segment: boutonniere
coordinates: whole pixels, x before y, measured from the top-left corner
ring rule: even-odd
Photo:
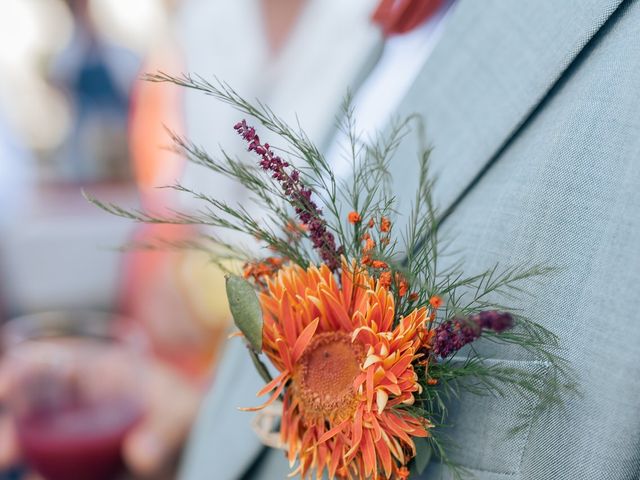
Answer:
[[[410,212],[396,212],[396,192],[392,191],[390,160],[408,130],[420,121],[416,116],[394,123],[387,134],[368,144],[359,140],[347,103],[343,128],[352,142],[346,159],[352,166],[350,178],[338,179],[321,153],[300,130],[289,127],[266,106],[247,102],[227,85],[187,76],[178,78],[159,73],[148,78],[153,81],[170,82],[201,91],[227,103],[260,125],[261,131],[243,119],[233,126],[254,160],[245,162],[223,152],[212,156],[184,138],[172,134],[177,149],[189,159],[241,184],[264,210],[258,219],[242,204],[236,205],[179,184],[170,187],[193,195],[202,202],[203,209],[167,217],[141,211],[132,211],[90,199],[109,212],[142,222],[198,224],[240,232],[253,242],[258,241],[268,253],[256,259],[250,250],[210,233],[187,247],[212,249],[212,258],[223,266],[229,257],[244,262],[243,271],[227,273],[227,292],[233,317],[256,368],[266,383],[257,393],[265,402],[245,410],[275,409],[280,412],[279,437],[295,475],[321,478],[404,479],[424,469],[432,453],[459,473],[443,437],[449,399],[466,388],[476,394],[504,395],[506,385],[513,392],[534,392],[542,406],[560,405],[560,390],[568,385],[562,359],[556,355],[557,336],[509,306],[523,290],[526,281],[550,273],[546,266],[496,266],[485,272],[465,273],[463,263],[441,270],[441,247],[438,236],[438,212],[431,195],[433,182],[429,174],[429,148],[419,151],[419,181]],[[522,349],[533,359],[543,360],[553,367],[545,376],[487,361],[476,347],[483,340]],[[402,231],[398,230],[402,214],[406,217]]]

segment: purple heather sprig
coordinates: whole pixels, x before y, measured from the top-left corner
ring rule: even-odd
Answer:
[[[443,358],[445,358],[456,352],[466,345],[474,341],[479,338],[484,330],[491,330],[497,333],[501,333],[513,326],[513,316],[506,312],[491,310],[493,311],[485,311],[463,318],[455,318],[446,321],[436,327],[433,345],[433,352]]]
[[[271,150],[268,143],[262,144],[258,135],[253,127],[248,126],[245,119],[236,124],[234,128],[249,145],[248,150],[256,152],[261,158],[259,164],[262,169],[272,173],[272,178],[279,182],[285,194],[290,200],[300,221],[307,226],[313,246],[318,252],[324,263],[333,271],[340,267],[340,257],[344,248],[336,246],[334,235],[328,231],[326,222],[322,217],[322,212],[311,198],[312,192],[309,188],[305,187],[300,178],[300,172],[292,167],[289,174],[286,169],[290,167],[289,163],[278,156]]]

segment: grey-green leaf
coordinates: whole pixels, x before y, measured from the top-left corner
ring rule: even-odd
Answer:
[[[416,448],[416,456],[414,460],[414,465],[415,473],[419,475],[423,473],[430,461],[432,453],[432,450],[427,439],[420,437],[415,437],[413,438]]]
[[[226,290],[230,308],[234,321],[236,325],[244,335],[253,349],[257,352],[262,351],[262,337],[263,323],[262,312],[260,304],[254,288],[249,282],[240,277],[233,275],[228,275],[226,278]]]

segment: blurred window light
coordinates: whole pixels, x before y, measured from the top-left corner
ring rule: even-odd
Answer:
[[[10,66],[17,65],[27,57],[32,57],[35,49],[38,43],[38,32],[37,17],[35,13],[35,8],[32,2],[20,0],[7,0],[2,7],[2,14],[0,14],[0,60]]]
[[[89,0],[89,9],[92,20],[102,35],[114,42],[140,52],[146,51],[151,43],[157,39],[158,34],[164,30],[167,20],[165,6],[163,0]]]
[[[23,139],[30,148],[39,151],[49,151],[59,146],[69,133],[71,125],[71,111],[65,96],[59,91],[40,81],[26,82],[21,88],[16,90],[22,97],[19,111],[14,111],[12,116],[15,123],[22,133]]]
[[[63,49],[70,41],[73,31],[73,18],[65,2],[61,0],[1,0],[0,5],[0,92],[0,109],[18,138],[31,148],[38,150],[49,150],[59,145],[69,128],[69,113],[65,98],[46,82],[44,66],[50,58]]]
[[[65,3],[60,0],[3,0],[0,4],[0,65],[22,69],[27,68],[42,55],[50,54],[64,47],[71,37],[73,22],[71,15]]]

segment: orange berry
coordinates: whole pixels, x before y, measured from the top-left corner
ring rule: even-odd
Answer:
[[[443,304],[443,300],[440,296],[434,295],[429,300],[429,304],[435,309],[436,309],[440,308]]]
[[[348,221],[352,224],[360,223],[362,219],[360,215],[357,212],[353,211],[348,214]]]
[[[398,285],[398,294],[400,297],[404,297],[408,292],[409,287],[409,283],[407,281],[401,274],[397,273],[396,272],[395,278]]]
[[[365,245],[363,248],[363,252],[367,253],[368,252],[374,249],[376,245],[374,241],[370,238],[369,237],[366,241]]]
[[[388,264],[386,262],[379,260],[373,260],[372,263],[372,267],[378,269],[384,269],[388,268]]]
[[[389,289],[391,285],[391,272],[389,271],[385,271],[380,274],[379,282],[381,286],[385,287],[385,288]]]
[[[252,276],[252,269],[250,265],[249,264],[245,264],[243,268],[243,278],[247,279]]]
[[[282,258],[274,257],[269,257],[264,261],[267,263],[275,267],[278,267],[282,265],[283,264],[283,260]]]
[[[410,473],[407,467],[403,466],[399,468],[397,474],[397,478],[400,480],[407,480],[409,477]]]

